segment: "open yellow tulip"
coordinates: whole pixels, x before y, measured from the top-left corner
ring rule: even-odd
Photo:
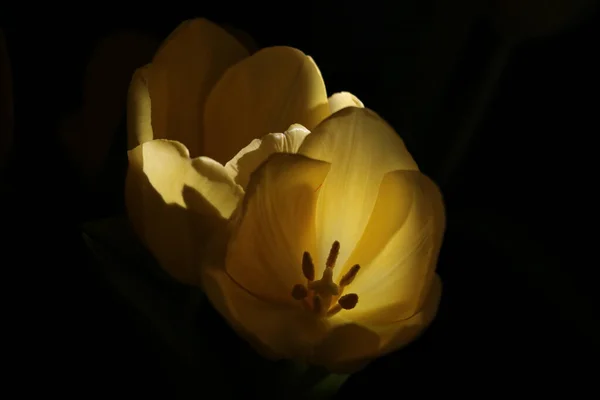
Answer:
[[[435,317],[441,293],[441,282],[434,272],[445,226],[444,209],[440,191],[433,182],[423,175],[394,130],[350,93],[339,93],[327,98],[321,74],[313,61],[298,50],[286,47],[265,48],[250,56],[229,34],[204,19],[184,22],[165,42],[151,64],[137,71],[130,86],[128,121],[131,148],[126,188],[128,212],[134,228],[164,269],[180,281],[202,286],[210,301],[240,335],[267,357],[296,359],[324,366],[335,371],[350,370],[413,341]]]

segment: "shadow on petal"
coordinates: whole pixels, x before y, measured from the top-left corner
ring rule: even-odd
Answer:
[[[204,110],[209,94],[227,69],[249,56],[248,52],[241,43],[219,26],[203,18],[197,18],[184,21],[165,39],[156,53],[145,74],[151,105],[152,137],[175,140],[185,144],[192,157],[211,154],[204,149],[203,141],[205,120]],[[222,140],[221,135],[218,140]]]
[[[436,317],[440,303],[442,294],[442,283],[439,276],[435,275],[433,279],[425,301],[420,310],[410,317],[387,325],[373,325],[372,328],[380,337],[382,341],[382,345],[381,354],[386,354],[402,348],[414,341],[429,327]]]
[[[212,304],[227,321],[231,327],[251,345],[260,355],[271,360],[286,359],[295,359],[301,361],[307,361],[315,343],[319,343],[325,336],[328,330],[328,322],[316,318],[301,307],[290,306],[285,304],[271,302],[260,299],[236,283],[219,264],[208,266],[202,269],[203,287],[208,298]]]
[[[226,163],[246,144],[269,133],[284,132],[291,124],[298,123],[311,130],[329,115],[329,107],[324,83],[317,66],[303,52],[290,47],[278,46],[263,49],[229,68],[213,88],[206,102],[204,113],[204,150],[206,155],[222,163]]]
[[[216,210],[204,197],[193,188],[185,186],[182,191],[183,197],[187,208],[174,204],[167,204],[162,197],[153,187],[146,176],[139,174],[134,178],[129,172],[127,179],[139,179],[135,187],[128,185],[128,214],[134,230],[140,239],[157,260],[160,266],[175,279],[183,283],[199,286],[200,282],[199,271],[201,259],[210,238],[216,227],[220,226],[221,219]],[[138,204],[134,205],[132,200],[134,196],[139,199]],[[205,215],[192,210],[207,210]],[[137,189],[137,194],[131,193]]]
[[[243,45],[249,53],[251,55],[260,49],[253,37],[243,30],[237,28],[227,24],[225,24],[220,26],[236,39],[237,39],[239,43]]]
[[[208,296],[213,307],[218,311],[220,315],[234,332],[244,339],[253,350],[257,352],[260,356],[270,360],[278,360],[282,357],[260,341],[257,336],[240,326],[233,314],[231,308],[224,306],[225,302],[218,301],[212,299],[224,299],[227,294],[218,282],[214,274],[209,273],[204,275],[203,285],[207,293],[211,292]],[[225,269],[223,264],[214,264],[217,266],[211,266],[215,272],[225,274]]]
[[[378,355],[380,346],[380,338],[376,333],[365,327],[355,324],[346,324],[333,329],[326,339],[315,348],[315,356],[313,362],[318,365],[322,365],[332,372],[341,373],[352,373],[366,366],[370,360],[374,358]]]
[[[275,153],[290,153],[295,154],[305,139],[311,132],[299,124],[293,124],[284,133],[271,133],[262,137],[261,139],[255,139],[240,151],[225,165],[230,174],[238,184],[245,188],[247,188],[251,176],[254,171],[258,169],[261,164],[266,161],[269,156]]]

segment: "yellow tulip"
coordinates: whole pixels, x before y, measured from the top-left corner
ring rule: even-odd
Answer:
[[[324,366],[334,371],[349,371],[414,340],[434,319],[441,293],[441,282],[434,272],[445,226],[443,201],[436,185],[421,173],[395,130],[348,92],[327,97],[322,77],[314,61],[298,50],[286,47],[265,48],[250,56],[228,33],[204,19],[184,22],[165,42],[151,64],[135,72],[130,88],[128,120],[131,147],[126,188],[128,212],[134,228],[164,269],[181,282],[202,286],[210,301],[234,329],[264,355],[276,359],[293,359]]]

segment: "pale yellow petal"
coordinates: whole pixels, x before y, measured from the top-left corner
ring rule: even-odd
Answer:
[[[348,107],[339,111],[320,124],[304,141],[298,152],[302,155],[331,163],[332,167],[321,189],[317,205],[316,228],[317,234],[318,268],[323,268],[331,244],[336,240],[341,243],[338,265],[334,271],[336,279],[349,267],[347,262],[350,255],[365,229],[376,201],[381,181],[386,173],[395,170],[419,170],[398,134],[374,112],[365,108]]]
[[[381,340],[379,335],[368,327],[351,322],[347,323],[341,323],[336,326],[332,326],[325,339],[314,348],[312,363],[318,365],[325,366],[330,372],[347,373],[351,373],[363,366],[374,358],[380,355],[381,349]],[[336,323],[330,320],[329,323]]]
[[[363,367],[369,362],[379,357],[401,348],[417,339],[432,322],[436,316],[440,301],[442,285],[437,274],[433,280],[431,289],[421,309],[406,319],[386,324],[377,324],[367,321],[358,320],[345,324],[340,324],[332,329],[327,337],[320,345],[315,348],[313,362],[326,367],[331,371],[342,372],[352,372]]]
[[[417,171],[394,171],[386,174],[381,184],[377,201],[364,235],[350,259],[374,260],[364,262],[356,278],[346,289],[345,293],[358,293],[359,301],[355,309],[342,311],[331,320],[334,328],[322,344],[315,349],[315,362],[334,370],[352,370],[375,358],[404,346],[417,338],[435,317],[441,296],[441,282],[434,270],[444,231],[444,211],[440,193],[434,183]],[[422,248],[434,250],[423,253]]]
[[[174,277],[186,283],[198,284],[198,274],[203,248],[215,231],[226,226],[227,220],[243,196],[243,190],[233,182],[222,165],[206,157],[190,159],[188,151],[181,143],[164,140],[153,140],[140,145],[128,153],[129,159],[129,167],[126,182],[126,198],[128,215],[137,233],[164,269]]]
[[[329,97],[328,101],[331,115],[344,108],[353,107],[364,108],[363,103],[355,96],[351,93],[347,92],[338,92]]]
[[[229,69],[213,89],[208,99],[205,110],[205,155],[223,163],[231,159],[246,144],[269,133],[285,131],[291,124],[298,123],[310,130],[329,115],[325,86],[317,66],[301,51],[288,47],[269,47],[261,50]]]
[[[276,359],[287,359],[308,360],[315,344],[322,340],[328,330],[328,322],[301,308],[297,307],[267,302],[256,297],[243,288],[237,285],[224,270],[217,268],[203,268],[202,273],[204,290],[213,305],[235,330],[243,337],[250,342],[257,351],[267,358]]]
[[[307,135],[311,133],[306,128],[298,124],[293,124],[285,133],[272,133],[265,136],[260,139],[254,139],[249,145],[244,148],[231,160],[225,165],[226,169],[239,185],[245,188],[250,180],[250,176],[272,153],[296,153]]]
[[[316,200],[319,188],[326,176],[330,166],[326,163],[291,154],[274,154],[253,174],[242,206],[236,213],[232,235],[229,243],[226,260],[226,269],[230,276],[239,284],[255,295],[273,301],[295,304],[291,294],[293,286],[306,280],[302,275],[301,262],[304,251],[313,251],[315,244],[314,217]]]
[[[228,68],[249,55],[245,48],[227,32],[211,22],[204,19],[194,19],[183,22],[163,43],[154,58],[145,75],[152,105],[152,117],[153,139],[159,138],[175,140],[185,144],[193,157],[203,155],[203,129],[204,109],[207,97],[215,84]]]
[[[407,345],[418,338],[433,321],[436,317],[440,302],[442,293],[442,283],[438,275],[434,274],[429,290],[427,293],[422,306],[417,312],[407,319],[394,322],[390,324],[376,325],[370,328],[380,336],[381,353],[384,354],[397,350]]]
[[[128,90],[127,109],[127,121],[128,143],[128,148],[133,150],[139,143],[144,143],[153,139],[153,134],[151,118],[151,105],[146,76],[148,72],[149,65],[136,70],[133,76]]]
[[[437,187],[429,178],[417,171],[395,171],[387,174],[382,182],[378,199],[364,236],[352,257],[354,261],[361,264],[362,268],[353,283],[348,287],[348,291],[358,293],[360,300],[360,305],[346,313],[348,317],[388,323],[408,318],[421,308],[429,292],[435,270],[445,228],[445,217],[441,193]]]

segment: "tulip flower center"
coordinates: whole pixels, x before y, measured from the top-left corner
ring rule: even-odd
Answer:
[[[344,309],[346,310],[353,309],[356,305],[358,301],[358,295],[354,293],[343,295],[344,290],[355,278],[361,266],[356,264],[343,276],[337,284],[333,280],[333,272],[340,248],[339,242],[335,241],[332,246],[321,279],[315,280],[315,267],[311,256],[309,252],[304,252],[302,260],[302,269],[304,277],[307,279],[307,284],[295,284],[291,293],[293,298],[302,302],[305,307],[320,316],[330,317]]]

